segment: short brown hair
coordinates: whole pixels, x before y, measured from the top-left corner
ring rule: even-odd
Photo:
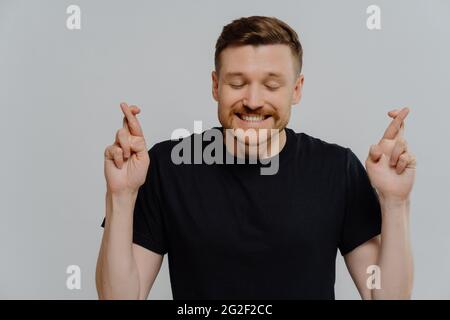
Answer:
[[[259,46],[257,45],[280,44],[285,44],[290,47],[294,58],[298,62],[297,75],[300,75],[302,67],[302,61],[303,51],[296,32],[286,23],[274,17],[256,16],[244,17],[234,20],[224,27],[216,43],[215,50],[215,66],[216,72],[219,72],[220,66],[220,54],[225,48],[233,46],[250,45]]]

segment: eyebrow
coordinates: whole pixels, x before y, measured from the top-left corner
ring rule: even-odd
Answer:
[[[244,76],[245,75],[241,72],[228,72],[224,75],[225,79],[232,77],[240,76]],[[284,77],[282,74],[274,72],[268,72],[267,74],[266,72],[266,77],[271,77],[275,78],[284,79]]]
[[[242,76],[245,75],[241,72],[227,72],[224,76],[224,78],[229,78],[238,76]]]

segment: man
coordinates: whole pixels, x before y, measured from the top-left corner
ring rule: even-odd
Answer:
[[[415,160],[403,139],[404,121],[410,109],[395,110],[388,113],[393,120],[378,143],[371,147],[366,162],[367,172],[351,150],[287,128],[292,106],[300,101],[304,78],[301,73],[302,49],[296,33],[285,23],[275,18],[254,16],[236,20],[224,27],[216,45],[215,69],[212,73],[212,95],[218,103],[219,130],[223,133],[228,129],[257,130],[270,130],[275,133],[252,138],[236,134],[225,140],[225,153],[236,158],[236,149],[241,147],[248,156],[252,145],[268,149],[268,159],[275,157],[280,161],[276,174],[262,175],[260,171],[262,164],[174,164],[172,150],[180,142],[169,140],[157,144],[148,151],[137,115],[140,111],[139,107],[120,104],[124,115],[123,127],[117,133],[115,143],[105,149],[105,173],[107,184],[104,232],[96,272],[97,287],[100,299],[146,299],[160,268],[164,254],[168,253],[173,299],[334,299],[335,265],[337,250],[344,256],[347,267],[363,299],[409,299],[412,291],[413,267],[409,236],[409,197],[415,177]],[[374,266],[381,286],[369,286],[367,269]],[[182,139],[190,143],[207,132]]]

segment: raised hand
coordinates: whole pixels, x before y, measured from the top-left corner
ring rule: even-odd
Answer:
[[[381,198],[387,200],[403,201],[408,200],[414,183],[416,166],[416,158],[409,152],[406,140],[404,138],[405,119],[409,113],[409,108],[402,108],[404,109],[391,111],[387,113],[393,120],[387,128],[378,144],[372,145],[365,163],[367,172],[370,179],[371,183],[376,189]]]
[[[123,123],[123,127],[117,131],[114,143],[106,148],[104,154],[104,171],[107,184],[107,191],[112,194],[132,193],[136,193],[140,187],[145,181],[150,161],[146,144],[141,126],[136,116],[141,110],[136,106],[129,106],[122,102],[120,106],[124,114]]]

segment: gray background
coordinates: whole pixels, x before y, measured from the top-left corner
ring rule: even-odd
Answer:
[[[142,110],[140,117],[148,145],[168,138],[175,128],[193,129],[193,120],[202,120],[205,128],[218,124],[215,102],[211,95],[214,44],[223,26],[236,18],[253,15],[275,16],[287,22],[299,33],[304,49],[304,97],[294,108],[289,126],[294,129],[351,148],[364,163],[370,144],[377,143],[389,122],[386,111],[406,105],[412,109],[406,123],[406,138],[418,161],[417,177],[412,196],[411,227],[415,264],[415,284],[413,299],[450,298],[450,235],[449,184],[450,178],[448,141],[450,64],[450,0],[421,1],[297,1],[0,1],[0,103],[1,107],[0,208],[0,298],[97,299],[94,278],[96,261],[102,233],[101,223],[105,209],[104,201],[103,150],[114,141],[115,131],[123,125],[119,102],[124,101],[139,105]],[[338,299],[359,299],[358,294],[338,252],[336,295]],[[171,298],[166,256],[150,298]],[[371,3],[381,6],[382,30],[370,32],[366,27],[366,9]],[[66,267],[72,264],[80,265],[82,272],[82,290],[67,290],[66,285]],[[66,28],[66,9],[71,3],[81,6],[82,29],[71,31]]]

